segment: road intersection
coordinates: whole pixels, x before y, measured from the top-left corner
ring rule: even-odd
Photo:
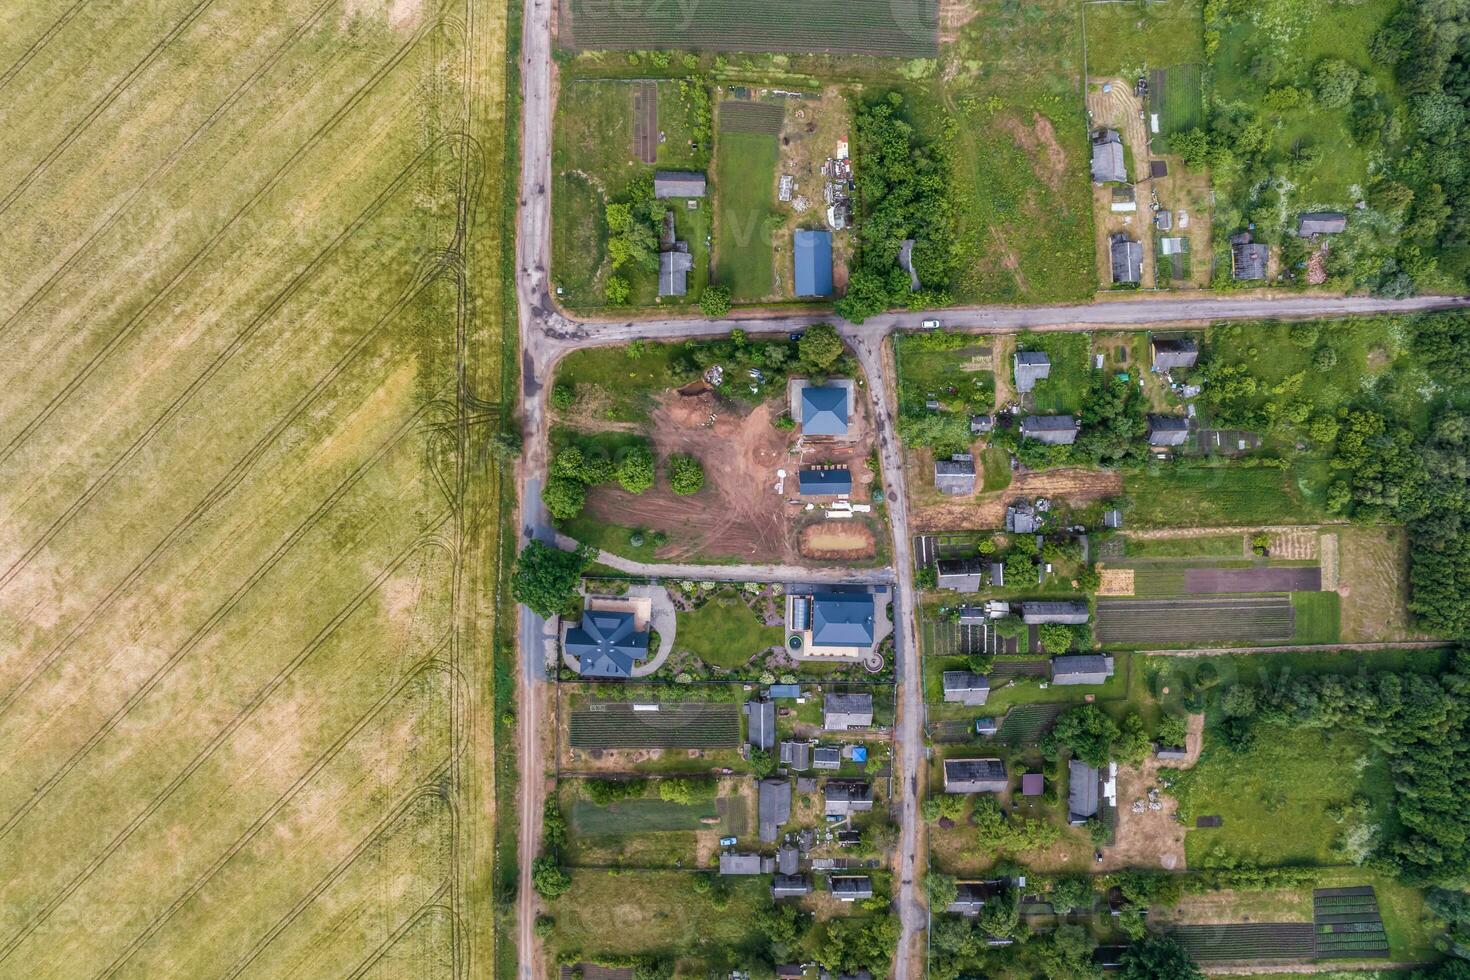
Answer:
[[[557,360],[572,350],[644,340],[665,341],[727,334],[732,330],[789,333],[819,322],[834,322],[866,373],[877,429],[883,485],[888,498],[894,566],[881,577],[893,582],[898,695],[895,758],[898,768],[900,838],[896,866],[901,934],[892,975],[901,980],[922,972],[920,945],[927,915],[918,885],[924,843],[918,814],[919,778],[923,757],[921,679],[915,617],[916,601],[902,461],[893,403],[894,381],[887,338],[896,330],[916,327],[924,313],[883,314],[856,326],[831,315],[753,312],[720,319],[672,318],[577,320],[558,310],[550,292],[551,137],[555,94],[552,56],[551,0],[524,0],[521,66],[522,100],[521,164],[516,253],[524,447],[519,467],[521,540],[558,540],[540,496],[547,470],[547,388]],[[937,313],[949,328],[981,333],[1039,330],[1146,329],[1152,326],[1233,319],[1302,318],[1470,307],[1468,297],[1418,297],[1405,300],[1294,295],[1267,298],[1245,295],[1105,297],[1089,304],[1026,307],[1002,306],[947,309]],[[537,908],[530,867],[539,848],[548,764],[541,754],[540,710],[547,644],[556,642],[552,625],[523,606],[518,627],[522,668],[517,698],[521,757],[518,924],[520,974],[526,980],[541,977],[542,965],[533,931]],[[607,564],[643,574],[745,580],[757,578],[803,580],[812,570],[638,565],[603,555]],[[848,581],[866,580],[863,573],[852,573]]]

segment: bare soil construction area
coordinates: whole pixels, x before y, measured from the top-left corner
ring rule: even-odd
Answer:
[[[832,443],[799,440],[793,433],[775,428],[771,421],[785,406],[779,401],[769,401],[742,414],[740,407],[702,387],[666,392],[651,415],[649,437],[660,462],[676,452],[698,457],[705,470],[705,488],[692,496],[676,496],[663,480],[645,494],[631,494],[614,485],[602,485],[589,490],[585,514],[599,521],[660,531],[669,539],[657,554],[660,559],[737,558],[752,561],[795,561],[801,558],[864,559],[875,555],[877,522],[871,515],[860,515],[842,522],[826,521],[821,510],[806,511],[797,495],[798,471],[803,465],[834,463],[847,465],[853,474],[853,499],[866,498],[873,476],[867,464],[868,442]],[[777,472],[785,469],[784,482]]]
[[[663,398],[652,416],[652,440],[659,460],[675,453],[686,453],[699,458],[706,472],[705,490],[690,497],[677,496],[663,483],[641,495],[631,494],[614,485],[600,486],[589,492],[586,513],[599,520],[664,531],[670,539],[658,557],[675,560],[703,554],[713,557],[738,557],[754,561],[783,561],[795,558],[795,537],[785,513],[784,498],[775,492],[776,470],[784,465],[794,471],[794,458],[787,455],[788,434],[772,427],[773,407],[768,402],[742,417],[719,407],[712,392],[689,396],[671,393]]]
[[[1118,472],[1066,468],[1040,471],[1024,471],[1017,474],[1007,490],[963,501],[927,503],[916,506],[911,517],[911,529],[917,534],[998,527],[1003,525],[1006,506],[1017,499],[1060,498],[1075,502],[1085,502],[1116,496],[1122,492],[1122,478]],[[909,483],[913,487],[915,478],[911,473]]]

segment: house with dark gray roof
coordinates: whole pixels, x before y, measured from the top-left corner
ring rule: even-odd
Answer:
[[[854,813],[871,811],[874,805],[872,785],[863,781],[829,779],[824,786],[824,811],[826,816],[847,816]]]
[[[794,771],[803,771],[811,768],[812,752],[812,746],[810,742],[798,741],[782,741],[779,746],[779,758],[780,764]]]
[[[759,836],[762,841],[773,842],[778,838],[780,827],[790,819],[792,800],[792,789],[790,781],[783,778],[768,778],[758,781],[758,816]]]
[[[1049,378],[1050,364],[1049,356],[1044,351],[1020,351],[1013,355],[1013,371],[1016,390],[1022,394],[1031,392],[1038,381]]]
[[[776,899],[803,896],[811,891],[810,883],[804,875],[794,874],[778,874],[773,877],[772,886],[772,897]],[[795,976],[801,976],[798,972]]]
[[[648,657],[648,632],[638,632],[635,627],[635,618],[633,612],[586,610],[580,624],[566,631],[565,652],[577,658],[579,674],[585,677],[630,678],[632,669]]]
[[[994,427],[994,417],[989,414],[977,414],[970,417],[970,431],[972,435],[980,435],[988,433],[992,431]]]
[[[706,174],[695,172],[659,170],[654,173],[654,196],[659,199],[704,197],[706,193]]]
[[[784,875],[792,875],[797,872],[799,864],[799,851],[796,846],[788,844],[778,848],[775,858],[775,866],[777,873]]]
[[[1023,621],[1028,624],[1054,624],[1077,625],[1085,624],[1089,617],[1088,604],[1084,601],[1061,600],[1063,601],[1025,601],[1021,603]]]
[[[765,700],[749,701],[744,704],[744,712],[747,718],[747,743],[752,749],[769,750],[775,745],[776,725],[776,714],[774,702]]]
[[[991,562],[989,569],[989,584],[993,587],[1005,587],[1004,567],[1003,563],[999,562]]]
[[[1128,177],[1123,146],[1120,134],[1115,130],[1102,128],[1092,138],[1091,173],[1094,183],[1107,183],[1126,182]]]
[[[946,906],[945,911],[951,913],[973,918],[979,914],[987,899],[997,894],[999,882],[958,882],[955,900]]]
[[[996,719],[990,716],[976,718],[975,727],[975,731],[977,735],[988,737],[998,734],[999,729],[999,725]]]
[[[942,678],[943,701],[947,703],[956,703],[972,706],[985,705],[990,691],[988,676],[970,671],[943,671]]]
[[[816,648],[871,648],[875,638],[875,608],[872,594],[868,592],[818,593],[812,596],[812,614],[811,647]]]
[[[944,764],[944,791],[951,794],[1000,793],[1005,791],[1009,784],[1004,762],[995,758],[974,759],[945,759]]]
[[[826,467],[815,469],[803,469],[798,472],[798,491],[801,496],[845,496],[851,494],[853,485],[850,470],[844,467]]]
[[[1039,772],[1029,772],[1023,774],[1021,780],[1021,792],[1023,796],[1041,796],[1045,790],[1045,776]]]
[[[775,860],[756,853],[744,853],[724,852],[719,855],[719,875],[752,875],[770,873],[774,870]]]
[[[1165,373],[1175,370],[1188,369],[1194,367],[1198,359],[1199,349],[1197,340],[1193,338],[1155,338],[1151,340],[1152,370],[1158,373]]]
[[[832,239],[830,231],[796,230],[793,241],[794,289],[796,297],[829,297],[833,291],[832,256]]]
[[[1116,284],[1140,284],[1143,256],[1143,248],[1141,244],[1121,232],[1110,235],[1110,251],[1112,282]]]
[[[1249,233],[1241,233],[1231,238],[1232,262],[1232,276],[1239,281],[1265,280],[1269,257],[1269,247],[1265,244],[1252,242]]]
[[[813,756],[813,768],[820,770],[838,770],[841,765],[841,756],[840,749],[835,746],[819,746],[814,749]]]
[[[1021,425],[1021,436],[1054,445],[1072,445],[1077,436],[1079,429],[1074,417],[1069,415],[1056,415],[1052,416],[1026,416]]]
[[[873,702],[872,695],[868,693],[829,693],[824,696],[823,715],[823,728],[828,731],[843,731],[853,728],[869,728],[873,722]]]
[[[799,980],[803,977],[805,972],[802,964],[797,963],[795,964],[790,963],[786,964],[777,964],[775,974],[778,980]]]
[[[1041,521],[1032,503],[1028,501],[1017,501],[1007,506],[1004,526],[1008,533],[1030,534],[1039,530]]]
[[[687,277],[693,266],[693,258],[687,251],[672,250],[659,252],[659,296],[685,296],[687,292]]]
[[[871,878],[867,876],[839,876],[833,875],[830,879],[830,884],[832,895],[842,901],[847,902],[871,898],[873,894]]]
[[[1344,213],[1329,211],[1320,212],[1307,212],[1299,215],[1297,230],[1298,236],[1308,238],[1318,235],[1338,234],[1345,231],[1348,216]]]
[[[1185,445],[1189,434],[1188,420],[1181,416],[1149,414],[1148,419],[1148,439],[1151,447],[1175,447]]]
[[[1069,790],[1068,799],[1069,821],[1073,826],[1084,824],[1098,813],[1100,806],[1101,774],[1100,770],[1073,758],[1069,763]]]
[[[983,574],[986,567],[986,561],[976,558],[963,558],[961,559],[940,559],[936,560],[937,587],[964,593],[978,592],[981,587]]]
[[[800,401],[802,429],[804,436],[846,436],[849,428],[849,388],[842,385],[831,385],[819,386],[807,385],[801,389]]]
[[[934,478],[936,490],[946,495],[968,495],[974,493],[976,473],[973,455],[968,453],[955,453],[947,460],[936,460],[934,464]]]
[[[1182,747],[1166,747],[1159,743],[1155,743],[1154,748],[1154,757],[1162,761],[1187,761],[1189,753],[1187,749]]]
[[[1104,512],[1102,522],[1104,527],[1108,529],[1118,529],[1123,527],[1123,518],[1122,511],[1117,508],[1113,508]]]
[[[1052,683],[1060,686],[1075,685],[1095,685],[1104,683],[1114,674],[1114,658],[1110,656],[1088,654],[1056,657],[1052,660]]]

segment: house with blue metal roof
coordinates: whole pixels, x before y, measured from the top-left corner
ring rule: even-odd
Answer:
[[[797,230],[794,235],[793,249],[795,294],[799,297],[828,297],[833,291],[831,233],[826,231]]]
[[[830,436],[844,436],[848,434],[850,412],[849,407],[849,388],[844,385],[833,385],[817,386],[807,385],[801,388],[800,399],[802,430],[805,435]]]
[[[852,480],[850,470],[845,466],[820,469],[807,469],[799,471],[798,478],[799,493],[804,496],[824,496],[847,495],[852,492]]]
[[[578,659],[579,675],[587,677],[628,678],[636,665],[647,658],[649,633],[636,631],[634,614],[630,612],[589,610],[584,613],[581,623],[566,632],[565,651]]]
[[[871,592],[819,593],[812,596],[812,633],[811,644],[814,648],[829,647],[871,647],[874,642],[874,601]]]

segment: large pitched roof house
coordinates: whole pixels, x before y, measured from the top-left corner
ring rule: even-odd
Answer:
[[[581,623],[569,629],[566,636],[565,647],[567,653],[577,658],[579,675],[587,677],[628,678],[636,665],[647,658],[649,634],[635,630],[635,617],[631,611],[584,611]]]

